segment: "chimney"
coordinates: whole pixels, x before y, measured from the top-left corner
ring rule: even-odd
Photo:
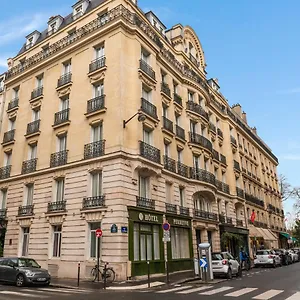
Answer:
[[[247,116],[245,112],[242,113],[242,118],[245,122],[247,125]]]
[[[233,111],[240,117],[242,118],[242,108],[240,104],[236,104],[232,106]]]
[[[257,136],[257,128],[255,127],[252,128],[253,134],[254,132]]]

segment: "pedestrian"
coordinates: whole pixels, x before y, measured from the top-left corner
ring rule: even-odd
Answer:
[[[240,258],[241,269],[243,269],[243,268],[245,264],[245,262],[247,258],[246,254],[243,247],[241,247],[239,258]]]

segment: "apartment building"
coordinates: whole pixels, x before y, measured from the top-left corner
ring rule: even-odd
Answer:
[[[170,272],[193,268],[193,258],[197,256],[197,243],[210,242],[214,251],[226,248],[235,251],[240,244],[254,248],[264,243],[278,243],[280,232],[284,231],[282,206],[276,172],[278,161],[272,152],[257,135],[255,129],[248,126],[246,118],[239,105],[231,107],[221,93],[217,80],[206,78],[206,62],[201,44],[194,30],[188,26],[176,25],[168,30],[153,12],[143,13],[134,0],[81,0],[74,4],[72,13],[65,17],[58,15],[50,18],[43,32],[34,31],[26,37],[26,42],[16,57],[9,59],[5,82],[6,103],[1,134],[3,138],[0,160],[4,164],[0,170],[1,214],[6,226],[4,254],[34,257],[56,277],[74,277],[80,260],[84,276],[88,277],[96,259],[98,242],[100,243],[100,257],[113,266],[119,280],[146,274],[148,260],[152,274],[165,272],[164,253],[167,252]],[[165,245],[162,241],[163,234],[162,225],[167,220],[171,225],[171,241]],[[103,229],[103,237],[98,241],[95,234],[97,228]]]

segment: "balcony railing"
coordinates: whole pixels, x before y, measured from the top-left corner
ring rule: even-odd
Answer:
[[[32,100],[39,97],[43,95],[43,87],[39,87],[35,89],[31,92],[31,100]]]
[[[259,206],[264,207],[264,202],[261,200],[257,198],[256,197],[249,194],[245,193],[245,197],[246,201],[250,202],[251,203],[255,204]]]
[[[168,84],[164,82],[162,82],[161,85],[161,92],[162,92],[168,96],[171,97],[171,92]]]
[[[217,133],[219,137],[223,138],[223,133],[221,129],[219,128],[217,128]]]
[[[64,211],[66,211],[66,201],[64,200],[62,201],[52,202],[48,203],[48,208],[47,212],[50,213]]]
[[[40,120],[35,120],[37,121],[34,121],[28,124],[27,125],[26,135],[29,135],[39,132],[40,124]]]
[[[104,207],[105,205],[105,196],[103,195],[101,196],[85,197],[83,200],[82,208],[85,209],[90,209]]]
[[[190,58],[191,62],[197,66],[199,66],[199,63],[197,59],[190,53]]]
[[[0,220],[2,220],[6,218],[7,213],[7,209],[5,207],[4,209],[0,209]]]
[[[240,172],[241,171],[239,162],[235,160],[234,161],[234,169]]]
[[[87,101],[87,113],[90,113],[95,112],[101,110],[105,108],[105,95],[102,95]]]
[[[33,215],[34,211],[34,205],[29,205],[25,206],[20,206],[18,210],[18,216],[29,216]]]
[[[233,145],[237,146],[237,142],[235,138],[236,137],[230,136],[230,140]]]
[[[160,164],[161,162],[160,150],[142,141],[140,141],[140,155],[145,158],[156,163]]]
[[[9,131],[4,133],[3,142],[4,143],[6,143],[14,141],[15,131],[15,129],[13,129]]]
[[[141,109],[143,112],[156,119],[158,119],[157,112],[157,110],[156,106],[152,104],[152,103],[147,100],[143,98],[141,98]]]
[[[94,142],[84,145],[84,159],[89,159],[97,157],[99,157],[105,154],[105,140],[102,140]]]
[[[181,106],[182,106],[182,100],[181,96],[176,93],[174,93],[174,102]]]
[[[217,180],[216,181],[216,186],[218,190],[224,193],[229,194],[230,194],[230,190],[229,185],[221,181]]]
[[[225,216],[220,214],[219,215],[219,222],[224,224],[226,220]]]
[[[197,144],[203,147],[208,150],[212,153],[213,148],[212,145],[212,144],[208,139],[201,135],[196,133],[190,132],[189,131],[190,141],[192,143]]]
[[[272,204],[268,204],[268,210],[275,213],[276,211],[275,205],[274,207]]]
[[[214,185],[216,185],[216,182],[215,175],[207,171],[202,169],[198,169],[191,167],[190,168],[190,178],[193,179],[208,183]]]
[[[185,165],[180,162],[177,162],[177,173],[182,176],[188,178],[189,178],[189,167]]]
[[[227,162],[226,157],[222,154],[220,154],[220,162],[225,165],[227,164]]]
[[[163,120],[163,128],[172,133],[173,133],[173,122],[167,118],[163,116],[162,118]]]
[[[54,125],[56,125],[62,124],[69,121],[69,113],[70,109],[68,108],[66,109],[65,109],[56,113],[55,112]]]
[[[5,179],[10,177],[11,169],[11,165],[6,165],[8,166],[5,166],[1,168],[0,169],[0,179]]]
[[[216,133],[216,126],[212,123],[210,121],[209,126],[210,130],[215,133]]]
[[[189,208],[181,206],[179,208],[180,215],[187,216],[189,216]]]
[[[8,110],[14,109],[14,108],[18,107],[19,103],[19,98],[16,98],[12,100],[8,103]]]
[[[207,112],[198,104],[192,101],[188,101],[187,104],[187,110],[193,111],[194,112],[198,114],[206,119],[206,121],[209,121],[209,116]]]
[[[176,132],[176,136],[184,140],[185,140],[185,130],[179,126],[177,125],[175,126]]]
[[[199,218],[208,220],[215,221],[217,222],[218,220],[218,215],[214,213],[209,212],[196,209],[194,211],[194,216],[195,218]]]
[[[33,158],[35,159],[26,160],[28,161],[23,161],[22,166],[22,174],[26,174],[31,173],[36,171],[37,163],[37,158]]]
[[[237,196],[244,199],[245,197],[245,195],[244,190],[240,189],[242,188],[236,187],[236,192]]]
[[[106,57],[104,56],[101,57],[96,59],[91,62],[89,66],[89,71],[90,73],[102,68],[105,67],[106,59]]]
[[[220,158],[219,152],[214,149],[213,150],[212,155],[213,153],[213,159],[217,160],[218,162]]]
[[[136,203],[137,207],[145,208],[148,209],[155,210],[155,200],[142,197],[137,196],[136,199]]]
[[[168,213],[177,214],[177,206],[173,204],[166,203],[165,205],[166,209],[167,214]]]
[[[140,69],[144,72],[149,76],[155,80],[155,72],[149,64],[142,59],[140,61]]]
[[[231,217],[226,217],[226,223],[230,225],[234,224],[233,223],[233,221]]]
[[[58,80],[57,87],[60,87],[71,82],[72,77],[72,73],[70,72],[71,73],[67,73],[61,76]]]
[[[53,153],[51,154],[50,163],[50,167],[54,167],[61,166],[67,164],[68,152],[68,150],[64,150],[59,152]]]
[[[241,220],[237,219],[236,221],[236,225],[239,227],[243,227],[244,226],[243,221],[244,220]]]
[[[164,158],[164,168],[172,172],[176,173],[176,161],[173,159],[169,157],[164,155],[163,160]]]

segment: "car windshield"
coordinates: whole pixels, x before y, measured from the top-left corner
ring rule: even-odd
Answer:
[[[221,254],[219,253],[212,253],[212,260],[223,260],[223,258]]]
[[[19,258],[18,261],[18,266],[21,267],[25,267],[40,268],[39,264],[33,259],[23,258]]]

